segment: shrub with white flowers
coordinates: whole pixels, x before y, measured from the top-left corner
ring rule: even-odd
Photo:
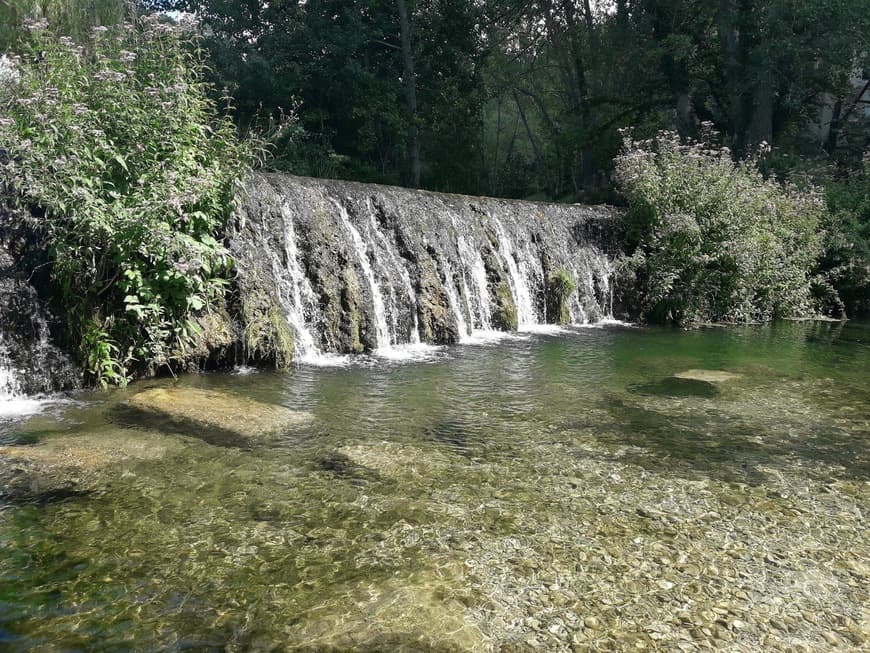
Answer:
[[[616,181],[630,204],[627,219],[627,248],[637,294],[633,302],[638,315],[651,321],[689,323],[714,321],[747,322],[805,315],[812,312],[811,290],[813,267],[821,252],[820,227],[826,212],[824,197],[813,187],[800,188],[761,176],[754,161],[733,162],[729,150],[711,145],[716,135],[709,132],[702,142],[682,143],[675,133],[663,132],[649,141],[635,141],[627,134],[622,152],[616,161]]]
[[[151,370],[180,361],[193,337],[191,316],[222,297],[230,257],[219,239],[230,210],[234,186],[250,158],[249,145],[239,142],[232,121],[210,100],[202,76],[203,62],[194,32],[147,15],[132,23],[94,29],[86,43],[55,35],[44,21],[29,23],[25,49],[3,64],[14,73],[15,84],[0,84],[0,148],[8,151],[0,175],[7,196],[45,216],[40,225],[50,244],[54,274],[70,319],[70,339],[78,346],[87,371],[97,383],[124,383],[131,370]]]

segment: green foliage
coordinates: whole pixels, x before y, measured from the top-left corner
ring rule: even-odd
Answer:
[[[556,324],[568,324],[570,320],[570,298],[577,288],[576,283],[567,270],[560,269],[550,273],[547,277],[546,301],[548,322]]]
[[[824,183],[829,213],[825,228],[825,252],[820,265],[821,277],[836,290],[846,312],[849,316],[865,316],[870,314],[870,178],[862,171],[839,179],[828,179]]]
[[[150,371],[179,360],[195,334],[190,317],[222,297],[231,261],[225,246],[218,241],[230,209],[235,184],[249,157],[249,146],[239,143],[232,122],[218,112],[202,79],[202,58],[192,32],[166,24],[153,15],[135,22],[96,28],[82,45],[52,32],[44,21],[28,23],[29,37],[19,57],[14,57],[18,81],[0,88],[0,142],[12,159],[1,170],[5,182],[23,204],[42,211],[53,258],[53,272],[70,319],[70,337],[80,345],[87,371],[97,382],[121,382],[131,369]]]
[[[718,149],[707,143],[681,144],[676,134],[664,132],[650,141],[636,142],[626,137],[623,151],[616,161],[616,179],[630,205],[627,217],[627,247],[639,286],[636,310],[646,319],[682,323],[705,321],[756,321],[808,314],[811,309],[811,272],[821,251],[820,227],[827,213],[823,196],[813,187],[802,189],[763,178],[752,161],[734,163],[727,148]]]
[[[409,123],[402,82],[403,67],[396,0],[320,0],[316,2],[237,3],[220,0],[149,0],[146,4],[166,9],[195,12],[206,27],[204,42],[210,58],[210,77],[215,87],[233,94],[241,127],[257,127],[282,112],[299,106],[299,123],[278,145],[270,166],[300,174],[399,184],[406,166],[406,137]],[[476,3],[445,2],[441,0],[406,0],[410,20],[418,100],[417,116],[423,165],[423,182],[428,188],[464,192],[475,190],[480,174],[479,142],[483,92],[478,62],[486,52],[480,39],[481,7]]]
[[[120,23],[124,17],[134,12],[136,3],[132,0],[1,0],[0,4],[0,51],[17,48],[27,36],[27,32],[21,29],[24,20],[41,18],[48,20],[55,30],[79,40],[84,39],[93,26]]]

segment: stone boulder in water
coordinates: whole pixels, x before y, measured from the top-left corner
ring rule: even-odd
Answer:
[[[173,388],[152,388],[139,393],[129,399],[127,406],[137,411],[147,424],[158,427],[165,426],[182,433],[219,445],[248,445],[263,442],[281,433],[309,425],[314,419],[309,412],[295,411],[282,406],[274,405],[227,393],[193,388]]]
[[[692,369],[680,373],[674,374],[675,378],[714,384],[722,383],[740,378],[739,374],[716,370]]]
[[[337,449],[337,453],[353,463],[377,472],[382,475],[389,478],[398,478],[409,475],[414,476],[421,470],[425,470],[430,473],[434,471],[443,471],[456,462],[444,453],[431,449],[425,450],[409,444],[384,441],[369,442],[345,445]]]
[[[82,435],[50,437],[36,444],[0,446],[0,498],[22,501],[47,502],[99,490],[111,476],[110,468],[129,462],[152,461],[181,450],[184,446],[179,439],[165,435],[120,429],[111,429]]]

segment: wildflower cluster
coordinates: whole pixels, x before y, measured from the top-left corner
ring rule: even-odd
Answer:
[[[704,321],[759,321],[806,314],[813,309],[811,301],[812,271],[821,251],[820,226],[826,213],[824,197],[811,185],[801,188],[762,177],[754,159],[734,163],[728,150],[714,145],[716,134],[709,130],[701,141],[682,143],[675,133],[662,132],[649,141],[634,141],[628,133],[624,134],[624,147],[616,162],[616,180],[629,203],[626,240],[639,297],[633,299],[638,311],[647,319],[682,323]]]
[[[53,257],[53,272],[72,320],[70,336],[80,345],[83,362],[98,382],[124,382],[130,369],[154,369],[181,359],[193,336],[190,317],[222,296],[230,256],[219,240],[228,215],[236,181],[249,160],[247,145],[239,143],[231,121],[209,100],[202,76],[202,58],[189,26],[179,29],[151,15],[136,22],[94,29],[84,44],[54,35],[43,21],[28,23],[29,39],[19,57],[6,58],[6,77],[15,83],[0,84],[0,147],[9,153],[0,169],[3,184],[22,204],[42,210]]]

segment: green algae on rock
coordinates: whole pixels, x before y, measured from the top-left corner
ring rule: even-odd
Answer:
[[[576,283],[568,271],[563,268],[548,274],[546,289],[546,307],[547,319],[548,323],[563,325],[567,324],[571,321],[570,310],[570,299],[577,287]]]

